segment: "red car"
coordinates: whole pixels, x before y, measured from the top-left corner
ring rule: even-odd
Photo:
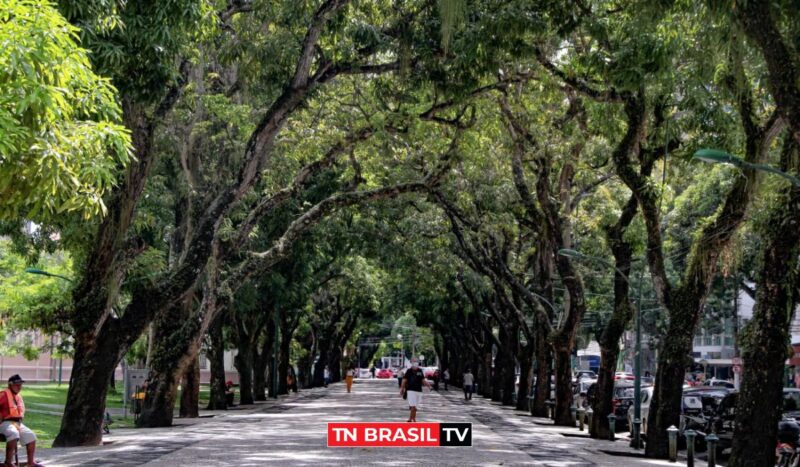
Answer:
[[[376,373],[376,378],[385,379],[390,379],[394,377],[392,371],[389,369],[378,369]]]

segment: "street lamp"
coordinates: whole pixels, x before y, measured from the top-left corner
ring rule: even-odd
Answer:
[[[641,325],[641,316],[642,286],[644,269],[642,269],[638,285],[636,305],[635,324],[634,382],[634,427],[633,438],[631,442],[631,446],[637,449],[641,448],[641,382],[642,378],[641,363],[641,350],[642,346]],[[626,282],[631,286],[633,285],[629,277],[612,263],[602,258],[583,254],[582,252],[572,249],[560,249],[557,254],[580,260],[590,260],[599,262],[615,269]]]
[[[40,269],[34,268],[26,268],[24,271],[27,273],[46,276],[49,277],[54,277],[59,278],[65,280],[69,282],[73,282],[73,280],[67,277],[61,275],[48,272]]]
[[[405,363],[404,359],[405,359],[404,345],[402,340],[403,336],[402,334],[398,333],[397,338],[401,347],[400,352],[400,361],[398,367],[403,367]]]
[[[729,164],[741,169],[744,168],[771,173],[777,175],[786,179],[796,186],[800,186],[800,179],[775,168],[765,164],[751,163],[723,151],[712,149],[701,149],[694,153],[693,158],[707,163],[722,164]]]

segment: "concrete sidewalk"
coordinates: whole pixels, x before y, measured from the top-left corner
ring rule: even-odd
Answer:
[[[623,448],[624,442],[613,443],[563,435],[567,432],[579,433],[577,429],[546,426],[546,420],[533,418],[477,397],[471,401],[464,401],[459,391],[426,393],[417,421],[454,422],[473,422],[473,446],[423,449],[397,448],[326,448],[326,423],[336,421],[404,421],[407,417],[407,403],[399,397],[396,380],[357,380],[352,394],[347,394],[343,384],[333,384],[328,389],[318,388],[240,410],[214,413],[215,417],[186,420],[178,419],[172,428],[115,430],[105,439],[106,445],[92,448],[44,449],[38,455],[47,466],[83,466],[238,465],[525,465],[580,466],[679,465],[639,458],[606,454],[603,450]]]

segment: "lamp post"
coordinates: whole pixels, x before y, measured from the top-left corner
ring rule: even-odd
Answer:
[[[786,179],[796,186],[800,186],[800,179],[775,168],[765,164],[751,163],[723,151],[712,149],[701,149],[694,153],[693,158],[707,163],[722,164],[728,164],[739,168],[743,168],[771,173],[777,175]]]
[[[641,349],[642,345],[641,326],[641,314],[642,288],[644,269],[643,268],[639,278],[636,303],[635,324],[634,377],[634,404],[633,437],[631,441],[631,447],[638,449],[642,448],[641,439],[641,382],[642,378],[641,361]],[[572,249],[560,249],[557,254],[580,260],[592,260],[611,267],[631,286],[633,285],[629,277],[612,263],[602,258],[583,254],[579,251]]]
[[[36,268],[26,268],[24,271],[27,273],[46,276],[49,277],[55,277],[69,282],[73,282],[73,280],[67,277],[57,274],[52,273]]]
[[[402,340],[403,336],[402,334],[398,333],[397,338],[399,342],[401,350],[400,351],[400,362],[398,366],[399,367],[404,367],[405,365],[405,353],[404,344]]]

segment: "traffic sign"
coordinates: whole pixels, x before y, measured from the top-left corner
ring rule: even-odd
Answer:
[[[741,374],[742,372],[742,366],[740,365],[733,365],[732,369],[735,374]]]

